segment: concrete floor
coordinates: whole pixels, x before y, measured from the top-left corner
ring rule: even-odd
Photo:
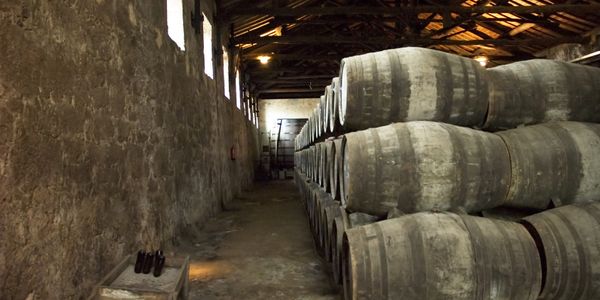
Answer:
[[[208,222],[200,234],[187,240],[175,250],[181,254],[189,254],[191,259],[190,274],[190,299],[340,299],[339,294],[331,283],[328,268],[316,252],[310,232],[307,218],[300,201],[297,189],[292,180],[257,183],[252,191],[245,193],[243,197],[236,200],[228,211],[223,212]]]

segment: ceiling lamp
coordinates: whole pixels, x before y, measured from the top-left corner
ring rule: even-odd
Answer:
[[[271,58],[270,56],[258,56],[257,58],[260,62],[262,64],[268,64],[268,63]]]
[[[474,60],[478,61],[481,66],[484,67],[488,64],[489,60],[488,57],[487,57],[483,55],[479,55],[474,57]]]

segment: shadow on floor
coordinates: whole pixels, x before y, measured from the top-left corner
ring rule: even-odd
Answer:
[[[195,237],[186,239],[175,251],[181,254],[190,255],[190,299],[340,299],[338,292],[330,282],[329,269],[316,253],[307,220],[296,187],[291,180],[256,183],[254,189],[233,202],[229,210],[221,213],[207,223],[201,232]]]

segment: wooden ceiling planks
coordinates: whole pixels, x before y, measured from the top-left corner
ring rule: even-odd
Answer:
[[[280,0],[246,1],[242,7],[240,0],[221,0],[219,16],[221,26],[231,26],[234,34],[230,44],[241,48],[243,68],[253,82],[253,92],[261,97],[267,97],[287,95],[301,97],[318,93],[338,71],[340,60],[344,57],[402,46],[424,46],[465,56],[488,55],[493,65],[530,58],[540,50],[561,43],[582,43],[587,41],[586,33],[597,27],[600,19],[600,3],[571,0],[555,3],[544,0],[405,0],[374,0],[364,1],[342,0]],[[271,56],[268,66],[257,63],[257,56]],[[298,78],[285,81],[280,78]]]

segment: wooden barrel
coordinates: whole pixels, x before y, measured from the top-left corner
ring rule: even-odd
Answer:
[[[540,291],[542,276],[540,258],[534,241],[525,228],[517,223],[449,213],[435,213],[425,212],[383,221],[346,230],[346,235],[343,242],[343,280],[345,299],[444,299],[512,299],[536,299]]]
[[[323,158],[325,151],[325,144],[322,142],[318,143],[317,144],[317,154],[316,159],[317,163],[316,176],[317,180],[316,181],[322,188],[323,176],[323,171],[322,167],[324,156]]]
[[[312,225],[314,227],[313,232],[313,236],[318,251],[321,256],[324,256],[325,246],[325,242],[323,239],[324,231],[326,230],[326,226],[323,221],[323,211],[327,206],[332,205],[333,200],[329,194],[325,192],[320,188],[317,188],[316,197],[315,197],[313,214]]]
[[[309,118],[307,130],[306,134],[307,142],[307,146],[311,144],[312,142],[311,136],[312,128],[314,120],[312,118],[312,113],[311,116]]]
[[[320,162],[321,179],[320,183],[324,190],[329,193],[331,189],[330,188],[330,178],[329,169],[330,169],[329,165],[331,160],[334,160],[329,156],[334,143],[330,140],[326,140],[326,141],[322,143],[321,151],[321,164]]]
[[[310,172],[312,165],[311,157],[312,149],[313,146],[308,146],[310,147],[306,148],[306,153],[304,154],[306,157],[306,173],[304,173],[308,179],[312,179],[310,177]]]
[[[300,173],[304,173],[304,150],[300,150],[296,152],[295,155],[297,158],[297,162],[295,162],[295,166],[298,170]]]
[[[341,130],[341,126],[339,122],[339,108],[338,110],[339,104],[339,77],[332,78],[331,89],[332,94],[331,98],[332,100],[329,107],[330,111],[330,132],[334,133]]]
[[[335,217],[332,225],[332,229],[330,245],[331,249],[330,251],[332,255],[332,267],[333,279],[336,284],[341,285],[342,283],[342,248],[343,236],[346,229],[350,228],[348,219],[348,215],[346,211],[343,207],[340,207],[340,214],[336,217]]]
[[[308,147],[309,151],[310,150],[308,154],[308,158],[310,162],[310,169],[308,173],[309,174],[308,176],[313,182],[315,178],[314,179],[315,157],[316,145],[314,144]]]
[[[306,127],[304,128],[303,141],[304,139],[303,146],[304,148],[308,147],[308,146],[310,143],[310,136],[309,138],[310,126],[311,120],[309,119],[306,124]]]
[[[319,185],[320,175],[320,165],[321,149],[322,145],[321,143],[317,143],[315,144],[314,163],[314,171],[313,169],[314,176],[314,180],[317,185]]]
[[[313,129],[312,129],[314,125],[314,120],[312,118],[312,113],[311,116],[309,120],[310,124],[309,128],[307,128],[307,146],[311,145],[313,142],[312,137],[312,133]]]
[[[339,201],[334,201],[328,193],[327,199],[320,204],[319,228],[320,228],[319,234],[319,238],[323,249],[323,255],[326,260],[330,262],[331,261],[330,246],[330,239],[333,223],[334,214],[339,213],[340,203]]]
[[[540,59],[522,61],[488,69],[489,95],[489,110],[484,127],[490,130],[497,130],[515,128],[520,125],[543,123],[551,121],[563,121],[568,120],[575,121],[600,122],[600,68],[552,60]]]
[[[334,282],[340,285],[342,284],[342,248],[343,236],[346,230],[355,227],[373,223],[379,220],[377,217],[361,213],[354,213],[348,214],[344,208],[340,206],[339,213],[334,219],[332,225],[332,229],[330,237],[330,252],[332,256],[332,270]]]
[[[303,169],[303,175],[305,175],[308,179],[309,177],[309,169],[310,163],[309,158],[310,148],[308,147],[303,150],[304,164]]]
[[[317,146],[316,145],[312,145],[307,149],[309,149],[308,158],[310,166],[309,170],[308,171],[308,177],[313,183],[315,180],[315,175],[314,171],[315,167],[315,152],[317,148]]]
[[[505,206],[524,207],[543,209],[547,208],[552,200],[555,206],[584,201],[600,200],[600,124],[573,122],[553,122],[545,124],[535,125],[501,132],[497,134],[506,142],[511,158],[511,183]]]
[[[318,111],[319,125],[317,137],[319,138],[323,136],[324,134],[323,130],[325,121],[326,101],[325,95],[321,95],[323,96],[320,96],[320,102],[318,107]]]
[[[302,128],[301,128],[299,133],[296,137],[296,147],[298,147],[294,150],[298,151],[303,149],[303,135],[304,129],[307,125],[307,122],[305,122],[305,123]]]
[[[412,47],[406,47],[345,58],[341,61],[340,82],[340,95],[339,116],[341,125],[348,130],[357,130],[386,125],[390,123],[418,120],[440,121],[459,125],[474,126],[483,124],[487,109],[488,89],[485,77],[485,69],[477,62],[471,59],[435,50]]]
[[[308,171],[309,163],[308,158],[309,148],[306,148],[302,150],[303,162],[302,171],[303,175],[308,177]]]
[[[332,244],[336,239],[332,237],[334,233],[333,228],[335,226],[334,222],[335,218],[340,217],[342,209],[340,201],[334,201],[334,205],[331,205],[325,209],[324,216],[327,227],[326,235],[323,238],[325,242],[325,258],[331,263],[334,257],[333,252],[335,248]]]
[[[318,126],[318,120],[319,122],[316,111],[315,109],[312,114],[313,122],[311,129],[311,143],[314,143],[316,139],[316,129]]]
[[[315,145],[314,162],[315,160],[314,178],[314,182],[318,185],[320,186],[320,173],[321,155],[321,151],[322,143],[316,143]]]
[[[302,150],[301,151],[302,159],[302,163],[301,168],[302,174],[306,176],[308,167],[308,157],[309,149],[307,148]]]
[[[314,182],[315,180],[315,168],[316,170],[315,161],[316,152],[317,147],[316,145],[312,145],[307,149],[309,149],[308,158],[309,163],[308,178],[312,181]]]
[[[307,212],[309,219],[310,226],[314,236],[317,229],[316,224],[317,212],[319,199],[323,196],[323,193],[316,183],[312,182],[308,184],[308,188],[309,192],[308,193]]]
[[[294,181],[299,190],[299,192],[301,200],[303,200],[304,200],[305,196],[305,190],[304,186],[301,181],[302,180],[301,178],[302,176],[298,169],[294,169]],[[303,202],[305,201],[301,201]]]
[[[307,120],[307,121],[303,126],[299,135],[299,149],[304,149],[307,145],[308,144],[306,135],[307,129],[309,125],[309,120]]]
[[[329,85],[325,87],[324,104],[324,106],[322,106],[323,116],[323,133],[326,134],[331,132],[330,129],[330,120],[331,108],[333,101],[332,96],[333,98],[333,92],[331,86],[332,85]]]
[[[600,299],[600,203],[579,203],[550,210],[525,218],[523,223],[537,240],[542,258],[542,265],[545,277],[539,299],[575,300],[594,299]]]
[[[324,176],[323,169],[323,165],[324,161],[326,158],[324,157],[326,152],[325,149],[325,142],[322,142],[318,143],[319,147],[318,146],[319,151],[318,158],[318,167],[319,165],[317,172],[318,172],[317,176],[318,180],[317,182],[319,186],[323,187],[323,174]]]
[[[338,175],[339,194],[339,198],[343,206],[345,206],[345,202],[346,194],[345,196],[346,191],[345,182],[344,161],[346,145],[346,135],[341,136],[341,141],[339,149],[342,151],[338,154],[340,158],[335,162],[337,163],[335,167],[337,171],[335,171]]]
[[[343,163],[344,187],[342,202],[348,210],[383,216],[394,208],[406,213],[430,210],[452,210],[474,212],[498,206],[503,203],[506,197],[510,180],[510,159],[505,145],[501,138],[494,134],[448,124],[424,121],[399,123],[372,129],[346,134]]]
[[[312,191],[309,186],[310,182],[310,180],[305,176],[300,173],[298,173],[298,179],[297,184],[298,184],[301,195],[301,201],[303,205],[308,214],[308,205],[309,201],[312,196]]]
[[[303,127],[302,129],[301,146],[304,149],[308,144],[307,134],[309,123],[308,119],[307,121]]]
[[[339,194],[339,184],[338,186],[339,178],[338,170],[336,164],[339,164],[338,160],[341,160],[341,145],[342,139],[335,139],[332,144],[330,153],[329,154],[330,159],[329,162],[329,167],[330,189],[330,193],[333,199],[338,200],[340,199]]]
[[[310,167],[311,163],[310,158],[311,149],[312,148],[308,147],[304,150],[305,162],[305,169],[304,175],[308,177],[310,180],[310,175],[309,177],[310,171]]]
[[[319,131],[317,130],[321,127],[319,115],[320,108],[320,104],[319,103],[315,109],[314,108],[313,114],[312,116],[314,120],[312,130],[312,143],[313,143],[317,140]]]
[[[304,206],[309,222],[309,226],[311,223],[311,213],[314,194],[314,190],[312,188],[310,180],[308,181],[307,181],[305,186],[306,194],[304,199],[305,201]],[[312,231],[312,226],[311,229]]]

